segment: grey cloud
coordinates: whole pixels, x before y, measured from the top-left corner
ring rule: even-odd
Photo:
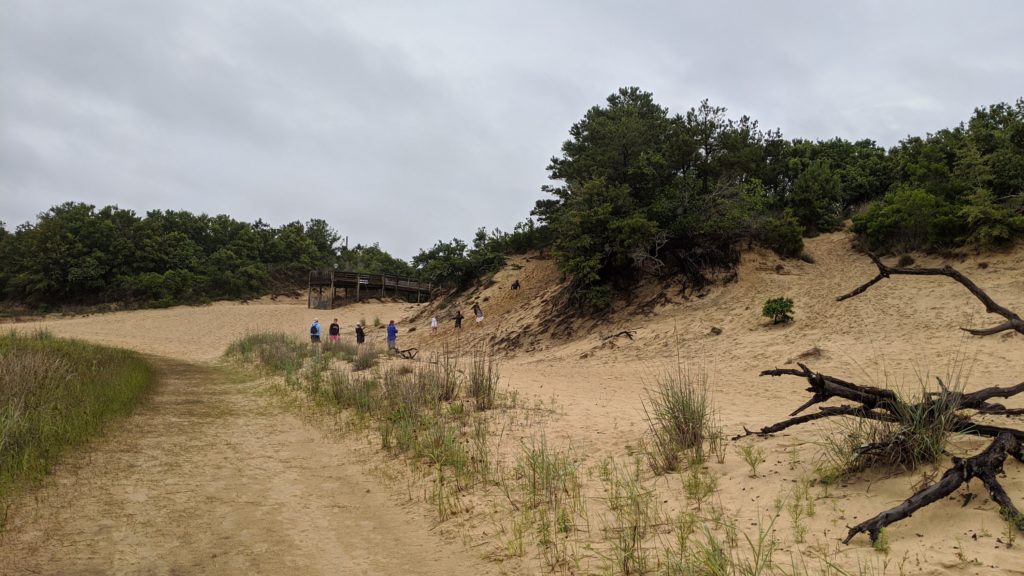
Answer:
[[[343,2],[303,0],[288,3],[232,0],[58,2],[54,0],[0,0],[0,219],[12,226],[63,200],[113,203],[142,212],[157,208],[217,213],[274,223],[323,217],[353,242],[376,243],[406,259],[439,239],[469,238],[478,226],[508,228],[526,217],[547,177],[544,169],[575,121],[619,86],[640,85],[674,112],[683,112],[705,97],[795,138],[868,137],[886,145],[963,121],[974,107],[1022,96],[1022,43],[1014,29],[1024,12],[1015,2],[864,2],[860,3],[780,2],[683,3],[666,1],[616,2]]]

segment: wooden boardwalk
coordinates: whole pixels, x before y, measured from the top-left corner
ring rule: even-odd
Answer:
[[[310,271],[308,295],[308,308],[331,309],[341,300],[352,300],[357,301],[367,298],[383,298],[389,296],[416,296],[416,302],[430,299],[432,285],[406,277],[382,274],[370,274],[355,272],[343,272],[331,270]]]

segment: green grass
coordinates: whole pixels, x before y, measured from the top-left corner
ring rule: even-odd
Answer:
[[[0,502],[17,489],[40,480],[69,448],[80,445],[102,433],[104,426],[111,420],[129,413],[152,387],[156,377],[150,365],[137,353],[53,337],[45,332],[26,336],[11,332],[0,337]]]
[[[305,359],[313,354],[313,350],[309,343],[305,343],[296,338],[283,333],[265,332],[260,332],[247,335],[233,342],[224,353],[227,357],[235,358],[247,363],[254,363],[259,367],[272,373],[281,374],[293,373],[301,369]]]
[[[679,470],[684,454],[691,463],[703,463],[705,456],[705,442],[720,435],[715,422],[715,413],[705,373],[684,371],[681,367],[674,372],[668,372],[658,378],[656,386],[648,390],[644,410],[649,432],[646,450],[649,464],[655,473],[660,474]]]

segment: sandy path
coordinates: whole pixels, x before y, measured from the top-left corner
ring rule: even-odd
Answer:
[[[24,498],[11,509],[11,525],[0,548],[0,574],[487,574],[496,569],[455,545],[443,543],[416,510],[396,504],[367,471],[368,460],[341,440],[326,437],[296,416],[282,410],[279,401],[259,393],[259,384],[239,381],[223,369],[156,358],[162,373],[162,382],[149,403],[92,448],[70,458],[32,498]]]

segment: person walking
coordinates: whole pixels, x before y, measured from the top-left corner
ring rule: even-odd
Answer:
[[[321,327],[318,318],[314,318],[313,323],[311,324],[309,332],[310,334],[311,345],[314,352],[318,350],[320,344],[321,338]]]
[[[456,330],[457,329],[461,329],[464,316],[460,310],[458,310],[453,318],[454,320]]]
[[[356,344],[361,346],[365,341],[365,333],[363,328],[361,324],[358,322],[355,328]]]
[[[387,347],[389,351],[397,351],[397,338],[398,330],[395,324],[394,320],[390,320],[389,324],[387,328]]]
[[[437,332],[438,328],[438,321],[436,315],[431,318],[431,333],[433,334]]]
[[[473,305],[472,310],[475,316],[477,324],[480,324],[484,319],[484,315],[482,309],[479,304],[475,302]]]
[[[329,340],[332,344],[338,342],[340,335],[340,326],[336,317],[329,326]]]

